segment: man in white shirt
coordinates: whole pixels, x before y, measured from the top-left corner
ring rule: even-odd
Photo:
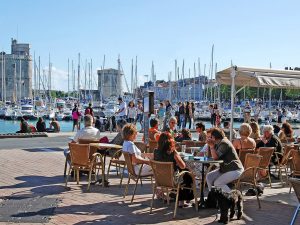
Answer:
[[[100,131],[96,128],[92,126],[93,121],[93,117],[90,115],[85,115],[84,118],[84,125],[85,127],[77,132],[74,138],[73,137],[73,142],[78,142],[80,138],[81,139],[94,139],[99,140],[100,138]]]
[[[118,98],[119,104],[119,110],[115,113],[118,114],[120,117],[120,119],[126,119],[127,113],[127,109],[126,104],[123,100],[122,97],[120,97]]]

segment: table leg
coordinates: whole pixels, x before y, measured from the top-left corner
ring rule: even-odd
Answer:
[[[202,163],[201,180],[202,178],[201,183],[201,188],[200,201],[199,208],[201,209],[205,208],[205,204],[204,193],[204,184],[205,186],[204,181],[204,163]]]
[[[104,180],[105,184],[104,182],[105,187],[106,187],[110,186],[108,185],[109,183],[106,179],[106,173],[105,171],[106,167],[105,169],[106,163],[106,158],[107,152],[105,149],[104,153],[103,162],[104,166],[103,164],[104,169],[103,167],[104,171]],[[98,180],[90,184],[97,184],[97,183],[101,184],[103,182],[102,179],[103,178],[99,178]],[[101,155],[101,152],[100,153]]]

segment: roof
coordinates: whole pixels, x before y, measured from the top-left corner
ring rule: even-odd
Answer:
[[[221,71],[216,74],[216,79],[219,84],[231,85],[231,72],[232,68],[236,68],[235,86],[264,87],[287,88],[300,89],[300,71],[287,70],[283,70],[263,69],[257,68],[235,67],[230,67],[226,69]]]

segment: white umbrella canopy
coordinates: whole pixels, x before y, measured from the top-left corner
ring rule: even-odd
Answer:
[[[283,70],[263,69],[254,68],[238,67],[234,67],[235,71],[235,75],[234,82],[235,86],[263,87],[274,88],[283,88],[296,89],[300,89],[300,71]],[[232,79],[231,74],[233,66],[221,71],[216,74],[216,79],[219,84],[232,85]]]
[[[218,84],[231,85],[231,112],[235,111],[234,110],[234,100],[236,93],[235,87],[238,86],[246,87],[244,86],[255,87],[277,88],[300,89],[300,71],[281,70],[250,68],[233,66],[221,71],[216,74],[216,79]],[[230,140],[232,140],[233,134],[232,129],[233,131],[233,113],[231,113],[231,119]]]

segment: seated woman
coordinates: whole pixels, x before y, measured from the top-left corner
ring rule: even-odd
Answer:
[[[31,129],[29,125],[26,120],[22,117],[20,121],[20,130],[15,133],[30,133],[31,131]]]
[[[213,159],[218,160],[223,160],[223,163],[221,163],[219,168],[208,173],[206,177],[209,191],[210,191],[213,185],[221,189],[226,192],[230,192],[232,190],[226,185],[240,177],[244,170],[243,166],[236,152],[234,147],[231,143],[225,136],[222,130],[218,128],[214,128],[211,133],[210,137],[208,137],[207,142],[209,146],[209,152]]]
[[[258,123],[253,121],[254,122],[250,122],[250,126],[252,130],[251,135],[250,133],[250,138],[254,139],[255,140],[259,139],[261,135],[260,134],[260,129]]]
[[[136,140],[137,132],[136,126],[133,124],[129,123],[124,126],[122,130],[122,135],[124,140],[123,147],[123,152],[127,152],[132,155],[132,162],[134,166],[135,173],[138,174],[140,169],[141,164],[144,164],[142,168],[141,175],[149,175],[153,174],[150,164],[149,159],[153,159],[153,153],[141,153],[140,149],[138,149],[134,142]]]
[[[175,138],[176,143],[177,142],[181,142],[185,140],[192,140],[191,138],[191,134],[189,130],[184,128],[183,130],[182,128],[182,131],[180,135]]]
[[[294,133],[292,128],[290,124],[288,122],[284,122],[286,123],[283,123],[280,131],[278,134],[278,136],[280,140],[280,141],[285,142],[286,142],[288,138],[292,138]]]
[[[39,118],[36,124],[36,128],[38,132],[46,132],[46,124],[43,119],[44,118],[40,117]]]
[[[255,149],[256,145],[256,143],[254,139],[249,137],[252,132],[252,130],[249,124],[245,123],[243,123],[240,127],[239,131],[240,137],[239,139],[235,139],[233,142],[233,145],[236,151],[239,152],[239,150],[244,149]]]
[[[207,134],[207,132],[205,130],[205,125],[201,122],[196,124],[196,129],[197,133],[199,133],[198,141],[205,142],[206,142]]]
[[[161,134],[158,143],[158,147],[154,152],[154,160],[164,162],[173,162],[174,164],[174,168],[175,172],[179,171],[186,170],[186,166],[184,162],[178,153],[175,148],[175,142],[171,134],[166,132]],[[191,190],[181,189],[179,192],[179,207],[182,207],[184,203],[184,200],[189,201],[193,199],[194,198],[193,191]],[[183,177],[183,184],[187,187],[191,187],[193,182],[192,178],[187,174],[186,173]]]

